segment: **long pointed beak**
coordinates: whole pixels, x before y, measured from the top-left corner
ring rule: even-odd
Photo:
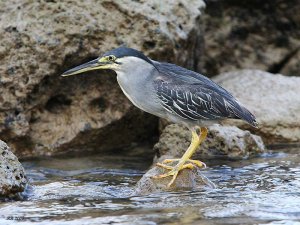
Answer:
[[[98,59],[94,59],[96,60],[93,60],[78,66],[67,71],[62,74],[62,76],[69,76],[78,74],[89,71],[93,70],[102,69],[110,69],[110,65],[112,64],[101,62],[100,63]]]

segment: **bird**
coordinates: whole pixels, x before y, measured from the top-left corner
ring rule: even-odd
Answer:
[[[132,48],[122,46],[109,51],[95,59],[64,72],[61,76],[70,76],[93,70],[113,70],[116,74],[118,84],[127,98],[137,107],[144,111],[174,123],[182,124],[188,128],[191,132],[191,143],[181,158],[175,159],[165,159],[163,162],[157,163],[157,166],[164,168],[166,172],[152,177],[156,179],[171,177],[171,179],[167,186],[170,187],[176,179],[180,171],[187,168],[190,169],[206,167],[205,163],[199,160],[194,160],[191,158],[198,147],[205,139],[207,135],[209,126],[227,119],[237,119],[245,121],[252,126],[257,128],[258,124],[254,115],[245,107],[228,91],[207,77],[199,73],[187,69],[174,64],[152,60],[140,51]]]

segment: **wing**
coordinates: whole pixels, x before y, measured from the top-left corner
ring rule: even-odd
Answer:
[[[225,105],[223,98],[204,88],[196,87],[191,88],[189,84],[188,88],[186,85],[176,85],[161,80],[157,80],[153,83],[155,83],[156,93],[165,109],[171,113],[181,117],[181,118],[195,121],[200,120],[216,120],[221,118],[228,114],[224,109],[223,105]]]
[[[193,121],[202,120],[217,120],[227,118],[235,118],[242,119],[254,126],[256,126],[255,118],[247,109],[240,105],[232,95],[227,91],[209,79],[199,74],[198,78],[191,77],[186,74],[189,70],[183,71],[183,68],[179,67],[185,74],[178,75],[177,71],[168,70],[168,74],[164,71],[160,71],[160,74],[154,82],[154,86],[157,95],[165,109],[171,113],[176,115],[184,119]],[[184,76],[187,76],[186,80]]]

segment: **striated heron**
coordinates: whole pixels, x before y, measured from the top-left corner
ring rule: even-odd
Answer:
[[[69,76],[93,70],[108,69],[115,71],[117,75],[117,80],[122,90],[129,100],[137,107],[147,112],[176,123],[184,124],[191,130],[192,134],[191,143],[181,159],[167,159],[157,165],[168,170],[168,172],[153,178],[160,178],[173,176],[168,186],[170,187],[175,180],[180,170],[187,168],[191,169],[195,167],[205,167],[204,163],[200,161],[191,159],[191,157],[199,145],[206,137],[208,130],[205,128],[226,118],[241,119],[247,122],[257,128],[256,117],[243,106],[226,90],[208,78],[200,74],[173,64],[155,61],[145,56],[142,52],[126,47],[119,47],[108,52],[96,59],[69,70],[62,74],[62,76]],[[176,163],[176,165],[171,167],[172,163]]]

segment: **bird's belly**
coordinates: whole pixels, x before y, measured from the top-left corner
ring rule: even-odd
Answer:
[[[141,108],[140,106],[141,105],[137,103],[137,101],[132,98],[131,97],[121,85],[120,84],[121,89],[125,95],[136,107]]]
[[[159,103],[155,101],[156,97],[157,96],[152,96],[151,94],[140,92],[134,94],[132,93],[128,93],[128,91],[120,84],[121,89],[125,95],[133,104],[134,105],[140,109],[151,114],[155,115],[159,117],[166,118],[167,120],[167,117],[163,108]],[[138,96],[138,98],[132,97],[133,96]]]

